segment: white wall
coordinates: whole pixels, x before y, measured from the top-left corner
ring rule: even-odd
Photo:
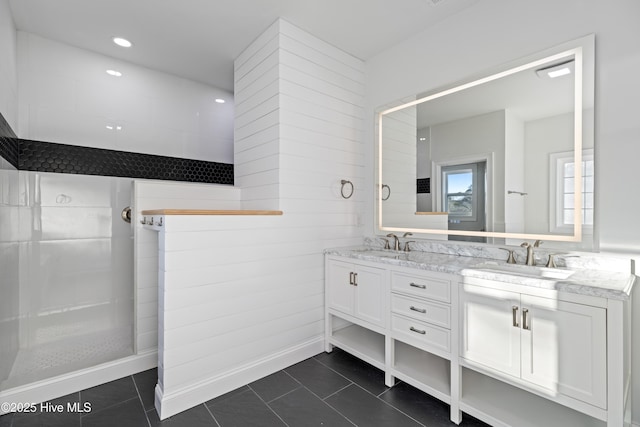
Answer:
[[[18,55],[20,120],[17,133],[21,138],[68,144],[229,163],[233,163],[233,94],[223,90],[60,43],[29,33],[18,31]],[[107,68],[122,72],[122,77],[113,77],[106,73]],[[228,101],[223,104],[215,103],[217,97]],[[107,129],[107,124],[115,129]]]
[[[231,186],[145,180],[135,180],[133,186],[133,199],[132,223],[135,243],[134,252],[134,278],[136,299],[136,349],[138,353],[157,350],[158,340],[158,234],[143,227],[140,222],[141,218],[140,214],[141,210],[165,209],[240,209],[240,190]]]
[[[607,2],[591,0],[521,2],[508,0],[495,0],[476,3],[471,7],[367,61],[367,118],[372,116],[377,106],[466,78],[474,71],[490,69],[506,62],[591,33],[596,35],[596,76],[595,135],[597,240],[602,251],[626,251],[640,258],[640,228],[631,221],[620,221],[619,206],[623,199],[629,212],[640,212],[640,198],[629,196],[628,188],[638,182],[637,163],[640,156],[640,123],[637,119],[636,99],[640,99],[640,79],[636,78],[640,65],[640,24],[640,2],[633,0],[615,0]],[[640,356],[640,339],[635,338],[634,421],[640,425]],[[370,130],[366,137],[368,142],[367,165],[373,165],[373,136]],[[367,201],[367,211],[373,212],[373,194],[371,189]],[[640,319],[636,313],[634,324],[637,333],[640,328]],[[374,129],[370,119],[364,129]],[[374,230],[372,217],[368,230]]]
[[[486,206],[488,224],[493,224],[492,231],[504,231],[505,213],[504,215],[505,191],[504,177],[505,173],[505,110],[493,112],[463,119],[431,126],[431,161],[436,163],[454,160],[466,161],[471,157],[476,158],[486,156],[493,159],[493,187],[486,190],[491,192],[492,204]],[[439,177],[435,177],[432,186],[438,185]],[[437,206],[437,201],[433,200],[434,206]]]
[[[0,112],[17,134],[18,108],[17,55],[16,29],[13,22],[8,0],[0,0],[0,103]]]
[[[0,156],[0,273],[0,287],[2,294],[0,301],[0,383],[8,376],[18,350],[19,320],[18,306],[19,302],[18,261],[19,248],[18,219],[18,173],[12,165]],[[17,90],[16,67],[16,32],[9,8],[8,0],[0,0],[0,113],[15,131],[17,122]]]
[[[384,225],[388,227],[420,227],[420,220],[426,218],[416,216],[417,205],[416,188],[417,169],[405,166],[417,164],[417,124],[416,107],[410,107],[383,116],[382,123],[382,139],[384,143],[384,151],[385,155],[382,160],[382,176],[377,178],[383,184],[389,186],[389,190],[384,190],[382,197],[389,199],[382,201]]]
[[[526,192],[530,190],[525,183],[529,182],[533,183],[532,187],[540,187],[538,180],[530,181],[526,181],[525,176],[525,167],[528,163],[528,159],[525,154],[525,146],[524,123],[521,118],[511,111],[505,110],[505,169],[504,173],[505,191],[504,195],[505,199],[504,205],[505,213],[505,232],[517,232],[526,231],[525,224],[525,197],[517,194],[508,194],[508,191],[515,191]]]
[[[362,62],[280,19],[254,41],[236,60],[236,186],[241,187],[243,207],[257,209],[281,209],[282,216],[169,217],[160,237],[165,249],[160,254],[161,288],[166,296],[160,303],[164,310],[160,346],[162,370],[162,418],[206,400],[322,351],[324,319],[324,248],[362,243],[364,163],[362,138],[364,79]],[[355,188],[353,197],[347,200],[340,196],[340,179],[351,179]]]

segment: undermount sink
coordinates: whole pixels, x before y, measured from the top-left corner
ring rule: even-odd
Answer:
[[[387,258],[392,259],[401,259],[399,260],[407,259],[407,253],[402,252],[387,250],[365,249],[355,250],[354,252],[360,253],[364,255],[370,256]]]
[[[535,278],[558,279],[566,279],[575,273],[575,271],[566,269],[542,267],[510,264],[499,264],[490,262],[487,262],[474,266],[474,269],[488,271],[505,274],[509,274],[518,276]]]

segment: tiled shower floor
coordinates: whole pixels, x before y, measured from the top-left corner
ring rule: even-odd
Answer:
[[[336,348],[331,354],[323,353],[160,422],[155,411],[153,401],[157,373],[155,369],[133,375],[58,399],[54,403],[78,402],[91,404],[91,412],[83,414],[70,413],[56,414],[11,414],[0,417],[0,427],[44,426],[85,427],[148,427],[163,426],[192,427],[207,426],[236,427],[255,426],[318,426],[335,427],[346,426],[379,427],[425,426],[429,427],[454,426],[449,420],[449,406],[401,382],[391,388],[385,387],[383,372]],[[461,426],[472,427],[487,425],[466,415]]]
[[[68,334],[55,340],[40,340],[42,343],[30,348],[19,350],[8,379],[0,384],[2,390],[20,386],[48,378],[87,368],[102,363],[125,357],[133,354],[131,328],[121,328],[80,335],[72,335]]]

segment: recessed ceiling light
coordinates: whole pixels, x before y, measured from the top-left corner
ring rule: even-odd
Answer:
[[[225,103],[225,100],[220,98],[215,99],[215,102],[218,103],[222,104]]]
[[[118,71],[110,69],[105,71],[107,72],[106,73],[112,76],[118,77],[122,76],[122,73]]]
[[[106,129],[111,130],[113,130],[113,126],[111,125],[106,125]]]
[[[132,43],[128,40],[121,37],[113,37],[112,39],[115,44],[122,47],[127,47],[127,48],[132,46]]]

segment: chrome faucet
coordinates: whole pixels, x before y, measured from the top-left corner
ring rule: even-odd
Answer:
[[[402,249],[406,252],[410,252],[411,250],[409,245],[410,243],[414,243],[415,241],[406,240],[404,244],[404,249]],[[411,232],[406,232],[403,234],[403,238],[406,238],[413,235]]]
[[[392,233],[391,233],[386,236],[388,237],[393,237],[394,239],[394,249],[395,251],[399,251],[400,249],[400,242],[398,236]]]
[[[543,242],[540,240],[536,240],[533,245],[532,245],[527,242],[523,242],[520,246],[526,248],[527,250],[527,254],[525,264],[529,266],[531,266],[535,265],[535,261],[534,248],[538,248]]]

